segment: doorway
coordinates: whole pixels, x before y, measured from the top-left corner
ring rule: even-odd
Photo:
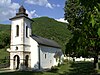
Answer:
[[[14,58],[14,67],[16,70],[19,69],[20,59],[21,58],[17,55],[15,55]]]

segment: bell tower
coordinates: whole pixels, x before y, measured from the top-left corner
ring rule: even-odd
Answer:
[[[33,21],[34,20],[32,20],[29,18],[27,12],[26,14],[26,10],[22,5],[19,9],[18,13],[16,13],[16,16],[10,19],[11,21],[11,42],[10,49],[8,50],[10,53],[10,69],[24,69],[26,67],[30,67],[30,37],[32,29],[31,30],[31,25]],[[22,67],[25,66],[24,68]]]

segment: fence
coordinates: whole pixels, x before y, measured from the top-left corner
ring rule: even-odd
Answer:
[[[73,58],[75,62],[76,61],[94,61],[94,58],[87,58],[79,57],[81,58],[72,57],[74,58],[71,57],[66,57],[67,60],[73,61]]]

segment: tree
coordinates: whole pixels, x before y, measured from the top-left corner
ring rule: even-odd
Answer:
[[[68,29],[72,31],[72,33],[73,37],[71,38],[69,42],[66,46],[66,50],[67,48],[66,53],[66,54],[70,51],[69,55],[70,53],[71,57],[72,55],[77,56],[79,56],[80,53],[82,53],[82,45],[81,44],[85,41],[79,39],[83,39],[84,38],[80,36],[82,36],[81,32],[81,28],[83,17],[84,10],[80,4],[79,0],[67,0],[65,4],[65,19],[68,20],[69,24],[68,25]]]
[[[94,0],[88,1],[90,0],[83,0],[85,1],[81,0],[80,1],[80,2],[84,8],[85,8],[86,12],[84,15],[83,26],[84,29],[85,27],[85,33],[86,31],[85,35],[88,37],[85,39],[89,40],[88,43],[88,48],[90,51],[91,49],[93,53],[94,51],[94,67],[97,71],[99,67],[98,64],[98,57],[100,50],[99,52],[100,46],[100,20],[99,22],[100,18],[100,0]]]
[[[93,56],[94,58],[94,68],[98,69],[98,59],[100,44],[100,21],[99,23],[100,15],[100,1],[98,0],[67,0],[65,6],[65,19],[67,19],[69,23],[68,29],[69,28],[71,30],[74,37],[70,40],[73,42],[70,43],[69,41],[71,47],[72,46],[74,45],[74,49],[75,51],[73,52],[82,52],[80,51],[84,52],[83,55],[86,55],[87,51],[89,54],[89,56]],[[72,10],[74,6],[74,11],[72,11]],[[74,17],[73,15],[74,13]],[[75,38],[76,37],[78,38]]]

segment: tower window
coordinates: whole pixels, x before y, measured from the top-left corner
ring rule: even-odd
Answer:
[[[26,37],[28,37],[28,26],[26,26]]]
[[[17,24],[16,29],[16,36],[19,36],[19,26]]]

